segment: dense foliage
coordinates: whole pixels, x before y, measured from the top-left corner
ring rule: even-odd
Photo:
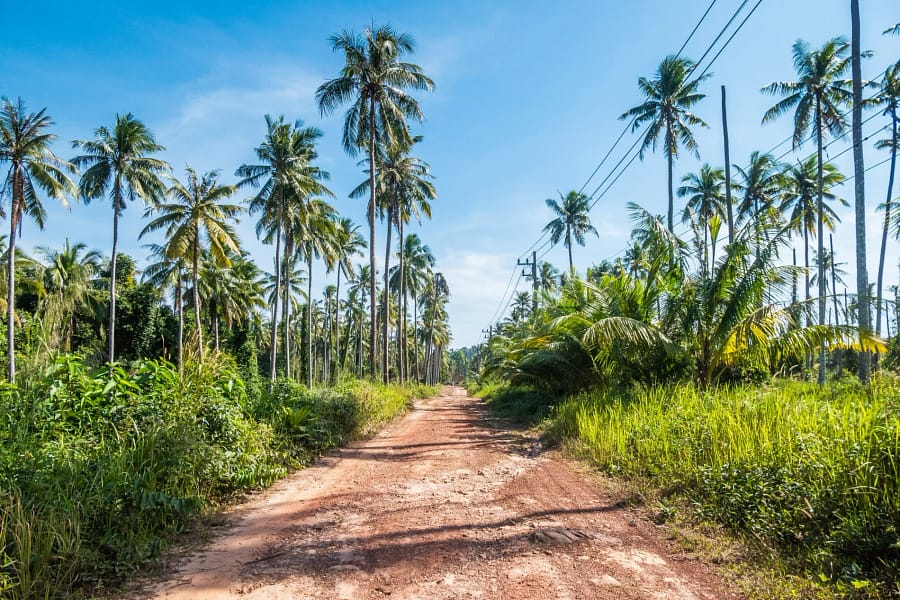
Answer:
[[[264,486],[327,449],[362,435],[406,410],[412,389],[349,380],[330,389],[310,390],[289,380],[280,380],[271,393],[249,394],[232,361],[222,358],[186,365],[182,379],[173,364],[158,360],[93,369],[75,354],[53,360],[42,371],[20,378],[19,389],[8,387],[3,391],[0,430],[0,489],[4,498],[0,518],[0,596],[13,598],[60,597],[79,586],[100,586],[115,581],[159,554],[172,535],[186,529],[200,512],[238,492]]]

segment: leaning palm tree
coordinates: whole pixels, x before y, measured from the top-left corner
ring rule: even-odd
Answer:
[[[322,182],[328,179],[328,173],[311,164],[318,157],[315,146],[322,133],[316,127],[303,127],[303,122],[299,120],[292,125],[284,120],[283,115],[276,120],[266,114],[267,133],[262,144],[255,150],[260,163],[255,165],[243,164],[234,173],[242,178],[237,187],[251,186],[260,191],[249,201],[250,214],[261,213],[256,228],[257,235],[266,244],[275,243],[274,269],[275,279],[275,297],[272,306],[270,352],[270,388],[274,383],[276,373],[278,314],[282,268],[281,243],[296,202],[301,202],[315,195],[332,195]]]
[[[186,167],[186,183],[174,179],[168,193],[174,201],[149,209],[148,214],[161,213],[143,229],[140,236],[156,231],[165,230],[166,242],[166,253],[169,258],[185,257],[191,261],[192,269],[193,300],[197,334],[199,363],[204,361],[199,284],[201,251],[208,247],[214,259],[224,264],[230,264],[228,250],[238,253],[238,238],[232,224],[243,210],[242,206],[222,202],[235,193],[237,187],[218,183],[218,171],[212,171],[200,176],[190,167]]]
[[[60,250],[47,247],[40,247],[36,249],[43,258],[44,264],[43,275],[45,295],[42,299],[42,312],[48,318],[50,329],[58,329],[60,341],[65,341],[65,350],[72,352],[75,329],[76,313],[80,310],[92,312],[96,302],[94,280],[101,270],[102,257],[99,251],[88,249],[85,243],[71,244],[68,237]]]
[[[345,150],[353,157],[362,149],[367,149],[369,162],[370,199],[368,207],[370,272],[376,273],[375,243],[376,193],[376,151],[377,147],[410,146],[411,140],[406,119],[422,120],[423,116],[417,102],[406,90],[433,90],[433,83],[418,65],[402,61],[405,55],[414,53],[414,39],[407,34],[399,34],[389,26],[372,27],[364,29],[362,35],[345,31],[330,38],[333,50],[344,53],[345,63],[339,76],[324,83],[317,89],[316,98],[322,115],[329,114],[344,104],[351,104],[345,116],[342,141]],[[374,377],[376,366],[376,297],[374,276],[370,283],[370,371]]]
[[[694,214],[698,221],[698,226],[703,229],[703,244],[700,258],[704,275],[709,274],[711,267],[710,262],[715,262],[715,249],[717,240],[713,237],[712,244],[712,261],[710,255],[708,236],[717,217],[719,223],[726,218],[726,213],[724,189],[725,181],[724,169],[718,168],[713,168],[708,164],[703,164],[699,173],[689,173],[682,177],[682,184],[677,191],[679,197],[687,197],[687,203],[683,213],[683,221],[690,221]]]
[[[886,150],[891,153],[891,157],[886,200],[883,207],[885,213],[882,234],[876,290],[876,308],[875,329],[876,335],[880,336],[881,330],[883,295],[883,282],[885,258],[888,235],[892,216],[892,204],[897,152],[900,141],[898,134],[898,125],[900,125],[900,61],[887,69],[880,84],[880,90],[869,102],[883,109],[882,114],[891,120],[891,137],[877,141],[876,148],[880,150]]]
[[[575,273],[572,255],[572,244],[573,238],[579,245],[584,246],[586,234],[591,233],[600,237],[597,231],[591,224],[588,214],[590,209],[588,197],[584,194],[571,190],[565,197],[560,193],[561,203],[551,198],[545,200],[546,204],[558,216],[545,226],[544,230],[550,233],[551,243],[555,245],[564,237],[563,244],[568,250],[568,255],[571,275]]]
[[[845,77],[850,65],[850,46],[845,39],[839,37],[830,40],[820,49],[813,51],[805,41],[799,40],[792,46],[793,60],[798,77],[797,81],[775,82],[764,87],[762,92],[784,97],[764,114],[763,123],[767,123],[792,111],[794,120],[793,143],[795,148],[800,146],[810,131],[817,146],[817,226],[818,256],[824,253],[824,138],[827,132],[834,136],[842,136],[846,128],[842,107],[850,103],[852,95]],[[820,325],[824,325],[826,308],[824,288],[825,282],[824,263],[820,263],[818,276],[819,286],[818,313]],[[825,353],[824,344],[820,350],[818,377],[819,384],[825,384]]]
[[[159,175],[169,172],[170,166],[163,160],[149,156],[164,150],[147,127],[130,113],[125,115],[116,115],[116,121],[112,131],[104,126],[97,129],[93,140],[75,140],[72,147],[84,153],[71,160],[78,167],[84,169],[79,185],[79,193],[86,203],[109,193],[113,208],[113,237],[110,264],[110,297],[108,343],[108,360],[112,363],[115,359],[116,272],[118,243],[118,222],[129,201],[138,199],[151,204],[161,200],[165,193],[165,187]]]
[[[7,332],[8,376],[9,382],[14,383],[16,374],[14,341],[15,321],[15,274],[16,236],[21,233],[21,226],[24,215],[29,215],[42,230],[47,215],[38,195],[39,189],[54,197],[64,206],[68,206],[67,195],[75,195],[76,189],[68,174],[74,172],[75,166],[58,158],[50,150],[50,145],[56,136],[48,131],[54,122],[43,109],[35,113],[28,113],[21,97],[14,103],[4,97],[0,109],[0,165],[8,163],[8,171],[0,190],[0,197],[8,195],[10,199],[9,219],[10,223],[10,233],[7,256]]]
[[[697,91],[701,82],[712,74],[705,74],[693,80],[688,80],[696,64],[685,58],[670,55],[663,60],[652,79],[640,77],[637,84],[646,99],[643,103],[626,111],[619,119],[631,119],[632,132],[646,124],[647,128],[640,150],[641,160],[649,147],[655,151],[660,134],[664,135],[663,146],[667,158],[668,178],[668,227],[671,232],[674,226],[674,204],[673,161],[678,156],[679,144],[698,157],[697,143],[691,130],[692,126],[707,126],[705,122],[688,110],[706,96]]]

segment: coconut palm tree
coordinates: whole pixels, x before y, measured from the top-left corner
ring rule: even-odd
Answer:
[[[809,235],[818,236],[818,208],[817,199],[819,188],[818,167],[816,157],[809,157],[803,162],[786,167],[780,177],[783,188],[783,198],[780,211],[788,215],[790,229],[803,235],[805,279],[805,298],[807,313],[809,308],[811,281],[809,251]],[[846,206],[846,201],[835,196],[831,191],[846,179],[832,163],[827,163],[823,165],[822,188],[822,199],[829,202],[838,202]],[[822,225],[832,231],[836,223],[840,222],[838,215],[829,205],[822,203]],[[824,295],[824,265],[819,265],[816,281],[820,287],[820,294]]]
[[[734,184],[734,188],[738,195],[738,223],[744,222],[759,234],[763,233],[772,225],[777,214],[778,202],[781,195],[781,179],[780,174],[784,169],[774,158],[771,154],[765,154],[755,150],[751,155],[747,166],[733,165],[737,175],[737,180]]]
[[[560,276],[559,270],[555,268],[552,264],[546,261],[539,262],[537,273],[538,279],[538,286],[545,294],[551,294],[559,288]],[[626,251],[626,257],[629,255]]]
[[[164,230],[166,238],[165,247],[169,258],[184,257],[191,261],[194,311],[197,330],[198,358],[201,364],[204,358],[200,298],[200,264],[202,250],[209,249],[213,259],[224,265],[230,265],[229,251],[238,253],[238,236],[232,224],[243,211],[243,206],[223,202],[235,193],[237,188],[231,185],[221,185],[218,180],[219,171],[215,170],[200,176],[190,167],[186,167],[186,183],[174,179],[168,193],[174,202],[161,204],[148,210],[148,214],[159,213],[142,231],[140,236],[156,231]]]
[[[810,130],[817,146],[817,228],[818,254],[822,256],[824,249],[824,137],[828,133],[834,136],[843,135],[847,126],[841,108],[850,103],[852,94],[848,88],[845,76],[850,66],[850,46],[844,38],[831,39],[820,49],[813,51],[805,41],[799,39],[793,46],[792,53],[798,81],[773,82],[761,89],[765,93],[784,97],[765,113],[763,119],[764,124],[793,111],[794,122],[793,143],[795,148],[799,147]],[[825,323],[824,264],[819,264],[819,325]],[[818,382],[823,385],[825,380],[825,346],[820,351]]]
[[[398,244],[398,256],[402,254],[405,259],[392,269],[389,284],[391,289],[397,291],[400,300],[399,304],[400,324],[398,336],[400,349],[398,359],[400,366],[398,370],[402,381],[408,377],[409,370],[408,366],[407,339],[408,296],[411,291],[413,298],[413,335],[414,345],[417,335],[417,300],[419,291],[423,290],[426,285],[435,260],[428,246],[423,244],[418,234],[409,234],[404,239],[402,244]],[[415,362],[416,368],[418,364],[418,347],[414,346]]]
[[[349,280],[355,276],[355,270],[353,260],[358,256],[362,255],[367,244],[359,232],[359,226],[355,225],[350,218],[339,218],[335,224],[336,275],[337,279],[335,295],[339,304],[340,298],[341,272]],[[340,313],[338,309],[335,313],[335,323],[334,327],[337,333],[334,355],[338,361],[337,368],[338,373],[345,367],[340,352]]]
[[[7,329],[8,381],[14,384],[16,375],[14,342],[15,320],[15,278],[16,236],[21,233],[21,226],[24,215],[28,215],[43,230],[46,214],[38,193],[43,191],[58,200],[63,206],[68,207],[67,195],[75,195],[76,189],[68,175],[76,171],[73,165],[55,156],[50,149],[50,145],[57,137],[49,131],[54,124],[44,108],[36,113],[28,113],[23,100],[19,98],[15,103],[4,97],[0,103],[0,165],[8,164],[8,170],[0,190],[0,197],[7,195],[10,200],[9,216],[10,230],[7,252]]]
[[[689,173],[682,177],[682,184],[677,191],[678,196],[688,198],[682,217],[683,222],[692,220],[692,216],[696,216],[698,224],[703,230],[703,244],[700,259],[702,263],[702,270],[705,275],[710,272],[710,262],[715,263],[715,256],[716,238],[712,240],[712,262],[710,259],[708,237],[716,218],[720,224],[726,217],[726,212],[724,190],[725,178],[723,168],[713,168],[708,164],[703,164],[699,173]]]
[[[875,329],[876,335],[880,336],[881,331],[883,296],[883,282],[885,258],[888,235],[892,216],[892,204],[897,152],[900,141],[898,134],[898,125],[900,125],[900,61],[887,69],[880,84],[879,91],[869,102],[882,109],[882,114],[891,120],[891,137],[876,142],[876,148],[880,150],[886,150],[891,153],[891,157],[886,200],[883,207],[885,213],[880,251],[876,290],[876,308]]]
[[[696,64],[688,59],[671,55],[663,60],[652,79],[640,77],[637,84],[645,98],[643,103],[628,110],[619,118],[631,120],[633,132],[648,124],[640,150],[642,161],[647,148],[656,149],[659,138],[663,134],[663,148],[667,159],[668,177],[668,228],[673,232],[674,220],[673,162],[678,156],[679,145],[698,157],[697,144],[690,127],[697,126],[707,127],[706,123],[688,110],[706,96],[697,91],[701,82],[712,75],[708,73],[693,80],[688,80]]]
[[[546,205],[558,216],[545,226],[544,230],[550,233],[551,244],[555,245],[563,238],[563,244],[568,250],[570,273],[575,274],[572,253],[572,244],[573,238],[581,246],[585,246],[585,234],[592,233],[599,237],[597,230],[591,225],[589,215],[589,200],[587,196],[575,191],[571,191],[565,196],[560,195],[561,203],[551,198],[545,199]]]
[[[65,340],[65,350],[71,353],[75,324],[76,312],[80,310],[93,311],[96,302],[94,280],[101,270],[102,256],[98,250],[89,250],[84,242],[72,245],[67,237],[63,246],[60,250],[47,247],[38,247],[37,252],[43,257],[44,267],[42,271],[45,295],[42,299],[42,311],[48,317],[50,328],[59,327],[59,340]]]
[[[315,146],[322,133],[316,127],[303,127],[303,122],[299,120],[292,125],[281,116],[277,120],[266,114],[265,118],[267,130],[263,143],[255,149],[260,165],[243,164],[234,173],[241,178],[238,187],[251,186],[260,190],[249,202],[250,214],[260,213],[256,228],[257,235],[266,244],[275,243],[274,271],[275,277],[275,297],[272,305],[269,386],[273,385],[276,373],[277,352],[278,306],[280,296],[281,258],[281,245],[287,222],[293,210],[291,204],[303,201],[318,195],[333,195],[322,182],[329,178],[328,173],[311,164],[318,157]]]
[[[84,153],[72,159],[75,166],[84,170],[79,185],[80,195],[86,203],[109,194],[113,209],[113,238],[110,262],[110,304],[108,342],[108,358],[111,363],[115,360],[115,332],[116,276],[118,245],[118,222],[129,201],[140,200],[151,205],[161,200],[165,194],[165,186],[160,176],[170,171],[169,163],[149,155],[163,151],[164,147],[156,142],[152,133],[143,123],[129,113],[115,116],[115,124],[111,130],[104,126],[96,129],[94,140],[75,140],[72,147]]]
[[[369,162],[369,186],[370,196],[368,208],[370,269],[373,274],[377,272],[375,255],[376,181],[376,149],[396,146],[409,147],[411,139],[406,120],[411,119],[422,121],[423,115],[415,98],[408,94],[407,90],[432,90],[434,85],[419,66],[403,60],[404,56],[413,53],[415,46],[413,38],[407,34],[398,33],[389,26],[373,26],[358,34],[347,31],[332,36],[330,40],[333,50],[344,53],[345,63],[339,76],[324,83],[317,89],[316,98],[322,115],[328,115],[344,104],[351,104],[345,116],[342,139],[344,150],[354,157],[362,149],[367,149]],[[376,296],[374,277],[370,283],[370,371],[374,376],[376,367]]]

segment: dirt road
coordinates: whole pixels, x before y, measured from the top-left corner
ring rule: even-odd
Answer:
[[[238,509],[241,519],[201,552],[183,562],[169,580],[154,585],[147,597],[192,600],[220,598],[269,599],[306,598],[380,599],[511,598],[524,600],[617,598],[703,599],[736,597],[700,563],[685,559],[662,541],[658,528],[612,501],[595,482],[564,459],[534,452],[524,438],[489,426],[483,405],[457,388],[447,388],[445,395],[418,402],[411,413],[371,440],[349,447],[282,481]]]

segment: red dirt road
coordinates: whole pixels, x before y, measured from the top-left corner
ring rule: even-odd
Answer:
[[[186,560],[166,581],[154,585],[145,597],[198,600],[226,598],[265,599],[309,598],[376,599],[512,598],[522,600],[636,598],[680,599],[735,598],[722,581],[701,564],[685,558],[664,542],[657,528],[616,503],[592,477],[579,473],[572,463],[558,457],[533,453],[524,437],[489,426],[484,406],[457,388],[448,388],[444,395],[419,402],[409,414],[372,439],[341,451],[285,479],[238,509],[241,519],[199,553]]]

